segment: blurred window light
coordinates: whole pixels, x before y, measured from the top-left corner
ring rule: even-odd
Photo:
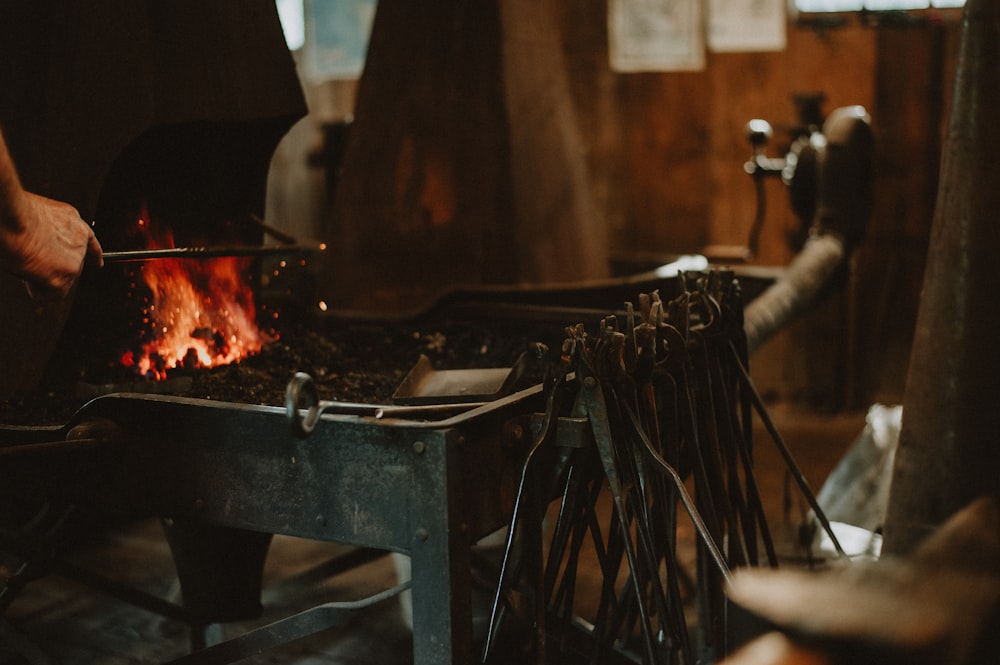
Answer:
[[[863,0],[796,0],[796,6],[799,11],[808,12],[835,12],[858,11],[864,9]]]
[[[305,40],[305,30],[303,0],[276,0],[276,5],[286,42],[289,50],[295,51],[301,48]]]
[[[795,0],[796,8],[802,12],[847,12],[867,10],[872,11],[915,10],[934,8],[951,8],[964,6],[966,0]]]
[[[305,24],[304,71],[307,77],[317,81],[358,79],[362,73],[367,53],[368,43],[377,7],[377,0],[306,0],[304,4]]]
[[[876,11],[906,10],[925,9],[929,8],[930,4],[928,0],[865,0],[865,8],[869,10]]]

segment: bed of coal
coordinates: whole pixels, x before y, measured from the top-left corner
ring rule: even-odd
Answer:
[[[277,332],[258,353],[233,364],[216,367],[180,368],[169,371],[165,381],[146,381],[114,358],[86,357],[54,374],[50,371],[38,390],[18,393],[0,402],[0,424],[19,426],[48,426],[65,424],[84,403],[102,394],[131,392],[154,393],[235,403],[283,406],[286,386],[296,372],[305,372],[313,378],[320,399],[371,404],[391,404],[393,393],[422,356],[427,356],[435,369],[511,368],[521,354],[541,342],[557,350],[562,339],[563,327],[552,324],[525,325],[510,321],[486,322],[457,319],[397,321],[327,321],[320,327],[295,325]]]

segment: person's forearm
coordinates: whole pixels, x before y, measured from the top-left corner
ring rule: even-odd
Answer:
[[[24,192],[15,167],[4,140],[2,129],[0,129],[0,225],[16,231],[20,229],[20,221],[17,212],[22,203]]]
[[[0,132],[0,269],[65,295],[74,284],[86,261],[98,266],[102,265],[102,250],[92,228],[81,218],[77,209],[67,202],[52,199],[24,190],[3,137]]]

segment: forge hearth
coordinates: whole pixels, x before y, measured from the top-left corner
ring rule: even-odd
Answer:
[[[483,287],[444,294],[432,307],[403,316],[386,313],[380,318],[358,318],[349,314],[323,313],[308,303],[308,294],[291,289],[291,298],[265,293],[257,311],[274,326],[260,325],[266,340],[260,352],[234,364],[218,367],[169,370],[167,384],[135,387],[143,378],[120,362],[122,347],[121,322],[94,322],[96,331],[112,329],[94,339],[68,324],[63,345],[37,390],[19,392],[0,402],[0,425],[62,425],[87,400],[96,395],[117,392],[148,392],[232,403],[282,406],[286,386],[296,372],[305,372],[315,379],[321,399],[374,404],[388,404],[396,388],[422,355],[427,355],[436,369],[468,369],[512,367],[520,355],[538,341],[558,350],[568,325],[597,321],[635,299],[639,293],[658,291],[665,299],[679,292],[681,283],[674,275],[655,271],[601,282],[534,287]],[[119,277],[91,273],[83,278],[99,280],[98,287],[121,282]],[[753,294],[759,287],[752,278],[742,280],[745,289]],[[90,288],[90,293],[100,293],[102,288]],[[295,284],[295,276],[285,275]]]
[[[64,423],[88,400],[102,393],[121,392],[155,393],[235,403],[282,406],[287,383],[298,370],[313,376],[322,399],[387,405],[402,380],[423,354],[429,358],[436,369],[510,367],[533,342],[556,344],[562,331],[558,325],[535,324],[531,326],[452,319],[397,322],[338,322],[312,328],[296,324],[276,333],[278,337],[265,343],[261,352],[236,363],[219,367],[169,370],[166,381],[146,381],[113,356],[84,358],[59,367],[38,391],[22,392],[0,403],[0,423],[15,425],[51,425]]]

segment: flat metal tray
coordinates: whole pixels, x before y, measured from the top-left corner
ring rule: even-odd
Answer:
[[[494,368],[456,369],[439,370],[434,368],[429,358],[425,355],[421,355],[417,362],[400,384],[392,398],[393,403],[413,405],[479,402],[489,402],[504,396],[511,392],[525,362],[524,354],[517,360],[514,367]]]

